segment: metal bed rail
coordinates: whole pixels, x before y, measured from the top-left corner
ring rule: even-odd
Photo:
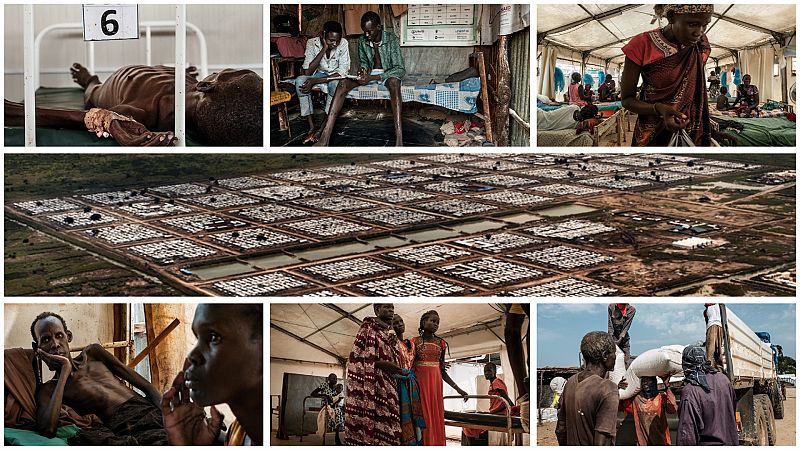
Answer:
[[[69,30],[83,30],[83,23],[58,23],[46,27],[37,34],[34,41],[35,66],[34,73],[34,86],[38,89],[41,85],[41,76],[40,51],[42,43],[49,34],[60,31]],[[173,29],[177,26],[175,21],[144,21],[139,23],[143,29],[139,32],[145,36],[145,53],[146,65],[152,65],[152,29]],[[194,24],[187,22],[186,27],[196,38],[198,43],[200,63],[198,68],[201,79],[208,76],[208,53],[207,42],[203,32]],[[96,69],[95,58],[95,41],[89,41],[87,48],[87,68],[93,75]]]
[[[503,397],[496,395],[469,395],[465,398],[484,399],[500,399],[506,407],[505,409],[506,425],[505,431],[508,437],[508,441],[510,445],[514,445],[514,436],[511,412],[511,404]],[[484,426],[471,424],[467,424],[470,428],[485,429],[490,432],[490,429]],[[444,396],[443,399],[464,399],[463,396],[456,395],[454,396]]]

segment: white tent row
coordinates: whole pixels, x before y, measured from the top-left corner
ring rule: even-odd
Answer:
[[[539,93],[550,96],[554,94],[552,76],[544,67],[554,67],[556,59],[568,60],[584,68],[588,65],[596,66],[607,72],[621,72],[625,57],[621,48],[636,35],[659,27],[652,5],[633,4],[629,5],[611,4],[574,5],[564,4],[546,4],[537,6],[537,57],[539,64]],[[715,12],[706,32],[712,51],[706,67],[707,72],[715,67],[737,66],[745,73],[751,73],[753,83],[762,91],[762,98],[782,99],[782,86],[790,86],[795,82],[791,72],[791,59],[795,58],[796,8],[795,4],[715,4]],[[779,76],[775,77],[773,64],[778,64],[781,69],[789,65],[788,70],[779,70]],[[663,17],[661,27],[667,23]]]
[[[363,318],[374,316],[372,304],[273,304],[270,307],[270,390],[273,394],[281,393],[284,372],[321,376],[335,373],[341,378],[345,377],[346,362]],[[448,342],[449,352],[445,357],[450,360],[496,353],[501,354],[502,377],[505,381],[513,398],[516,393],[512,374],[508,364],[506,348],[502,340],[504,333],[504,314],[500,306],[495,304],[444,304],[394,303],[395,313],[402,317],[406,326],[405,338],[417,336],[420,316],[428,310],[436,310],[440,316],[440,327],[437,334]]]

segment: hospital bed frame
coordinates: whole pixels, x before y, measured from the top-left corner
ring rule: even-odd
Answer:
[[[595,146],[599,146],[600,140],[603,136],[615,130],[618,136],[616,147],[617,146],[622,146],[622,142],[626,141],[626,136],[622,129],[622,121],[625,115],[624,108],[618,110],[611,116],[605,119],[594,128],[593,137]]]
[[[305,417],[307,412],[314,412],[318,413],[323,409],[320,407],[307,407],[306,404],[309,399],[315,399],[323,401],[323,407],[325,401],[318,397],[306,396],[303,400],[303,412],[301,418],[301,425],[300,442],[303,442],[303,438],[305,434]],[[325,440],[327,433],[327,416],[325,429],[323,432],[322,441],[322,445],[325,445]]]
[[[40,61],[42,41],[51,33],[66,30],[83,30],[83,24],[79,23],[58,23],[46,27],[36,35],[34,43],[35,58],[34,73],[34,85],[37,90],[41,86],[40,81],[41,62]],[[141,21],[140,25],[143,29],[140,34],[143,32],[145,37],[145,45],[146,65],[152,65],[152,29],[175,29],[175,21]],[[199,70],[201,79],[208,76],[208,52],[207,45],[204,33],[194,24],[187,22],[186,24],[187,30],[191,30],[197,38],[199,47],[200,59]],[[95,41],[89,41],[87,48],[87,69],[91,74],[95,74]]]
[[[482,430],[502,432],[507,434],[509,446],[515,444],[514,435],[526,433],[523,429],[514,427],[510,410],[512,405],[503,397],[496,395],[468,395],[467,398],[482,399],[500,399],[506,407],[505,412],[506,422],[506,426],[502,427],[490,425],[480,425],[472,423],[455,421],[456,420],[445,420],[445,425],[465,428],[484,429]],[[463,399],[463,396],[454,395],[456,396],[444,396],[443,399]]]

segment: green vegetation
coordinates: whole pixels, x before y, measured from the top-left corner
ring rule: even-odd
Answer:
[[[243,153],[239,154],[89,154],[5,154],[4,185],[6,201],[18,201],[36,198],[70,195],[77,193],[138,187],[147,187],[160,184],[179,183],[248,175],[286,169],[305,168],[328,164],[346,164],[387,159],[397,156],[390,154],[284,154]]]
[[[170,286],[156,282],[132,271],[118,266],[103,259],[20,224],[5,217],[4,250],[5,296],[175,296],[181,294]]]
[[[784,355],[780,355],[778,359],[778,374],[796,374],[796,362],[794,358]]]
[[[704,158],[709,158],[719,160],[744,163],[775,166],[794,169],[796,166],[796,155],[792,153],[790,154],[772,154],[750,153],[727,154],[721,153],[700,153],[698,154],[685,154],[685,156]]]

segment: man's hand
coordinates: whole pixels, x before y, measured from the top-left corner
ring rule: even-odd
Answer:
[[[688,124],[688,117],[684,114],[670,106],[663,103],[656,103],[656,110],[664,121],[665,127],[667,130],[673,133],[677,132],[685,128]]]
[[[70,361],[69,358],[59,355],[50,354],[46,352],[41,349],[37,349],[37,355],[49,365],[57,365],[61,368],[63,368],[70,365]]]
[[[718,132],[712,132],[712,137],[718,142],[722,145],[729,146],[736,146],[738,141],[737,138],[726,133]]]
[[[325,52],[330,48],[326,39],[325,38],[325,34],[324,30],[322,31],[321,31],[319,36],[322,43],[322,51]]]
[[[163,395],[161,406],[165,429],[170,445],[212,445],[218,438],[224,426],[222,422],[223,417],[214,406],[211,406],[211,417],[207,418],[204,409],[190,400],[189,388],[185,387],[183,370],[174,379],[171,388]],[[184,366],[184,370],[188,367],[189,363],[187,359]]]
[[[668,389],[671,376],[670,374],[666,374],[661,377],[663,381],[666,390],[667,389]]]
[[[314,85],[318,84],[324,81],[323,79],[317,78],[311,78],[306,80],[300,88],[300,89],[303,93],[307,93],[308,92],[312,89]]]

